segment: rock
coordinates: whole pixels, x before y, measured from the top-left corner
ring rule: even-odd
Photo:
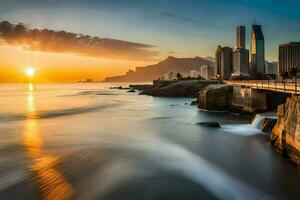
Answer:
[[[267,118],[265,118],[260,125],[260,128],[259,128],[262,132],[271,133],[277,122],[277,119]]]
[[[131,89],[126,92],[133,93],[137,91],[135,89]]]
[[[172,81],[168,83],[170,84],[158,84],[156,80],[156,86],[154,86],[146,90],[145,90],[140,94],[163,97],[196,97],[198,93],[199,90],[204,87],[211,83],[217,83],[217,81],[194,80],[193,80],[187,80],[182,81]]]
[[[108,89],[113,89],[126,90],[131,89],[127,87],[117,86],[119,87],[111,87]]]
[[[197,106],[198,105],[198,101],[196,100],[197,101],[193,101],[189,104],[192,106]]]
[[[256,114],[251,124],[252,124],[252,126],[262,131],[262,132],[271,133],[277,122],[277,118],[275,113],[271,112],[267,112],[269,113],[260,113]]]
[[[200,90],[198,94],[198,107],[202,109],[209,110],[227,110],[229,106],[229,98],[233,87],[225,84],[210,84]]]
[[[150,89],[154,86],[153,85],[147,84],[135,84],[133,85],[129,85],[129,88],[141,91],[145,90]]]
[[[272,133],[270,136],[270,141],[273,146],[280,152],[287,157],[288,157],[296,164],[300,167],[300,96],[294,96],[288,98],[285,104],[279,106],[277,110],[277,122],[275,126],[272,131]]]
[[[217,128],[221,128],[220,124],[216,122],[199,122],[197,123],[196,124],[196,125],[205,126],[206,127]]]

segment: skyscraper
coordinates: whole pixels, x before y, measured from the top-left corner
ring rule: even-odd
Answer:
[[[233,51],[233,76],[248,76],[249,74],[249,49],[248,51],[245,47],[245,26],[238,26],[236,29],[236,47]]]
[[[265,51],[264,36],[263,34],[261,25],[252,25],[251,45],[251,66],[250,71],[251,75],[254,75],[258,73],[264,74],[265,72]]]
[[[249,76],[249,50],[244,48],[239,48],[241,49],[234,49],[233,52],[233,76]]]
[[[293,67],[300,67],[300,42],[290,42],[292,43],[281,45],[279,47],[279,74],[282,76],[287,72]]]
[[[236,47],[237,49],[244,48],[245,48],[245,28],[246,30],[245,26],[238,26],[236,29]]]
[[[215,59],[215,70],[220,77],[224,79],[228,79],[231,77],[233,61],[232,63],[232,48],[228,47],[226,47],[218,46],[218,49],[216,50]]]

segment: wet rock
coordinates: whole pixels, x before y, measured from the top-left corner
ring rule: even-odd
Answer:
[[[198,105],[198,101],[196,100],[197,101],[193,101],[189,104],[192,106],[197,106]]]
[[[132,84],[134,85],[129,85],[129,88],[141,91],[147,90],[153,88],[153,85],[147,84]]]
[[[221,128],[220,124],[217,122],[199,122],[197,123],[196,124],[196,125],[205,126],[206,127],[217,128]]]
[[[277,120],[278,119],[266,118],[262,121],[262,122],[260,126],[260,130],[263,132],[271,133],[273,128],[275,127]]]
[[[111,87],[108,89],[114,89],[123,90],[127,90],[131,88],[119,86],[117,87]]]
[[[131,89],[126,92],[133,93],[137,91],[135,89]]]

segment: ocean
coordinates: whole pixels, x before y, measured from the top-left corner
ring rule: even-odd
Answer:
[[[300,199],[300,171],[274,150],[269,143],[268,134],[260,132],[251,123],[251,118],[224,112],[207,112],[190,105],[192,98],[163,98],[140,95],[122,90],[113,90],[108,87],[128,84],[78,83],[74,84],[0,84],[0,199],[79,199],[128,200],[226,199]],[[196,122],[212,121],[221,123],[221,129],[196,126]]]

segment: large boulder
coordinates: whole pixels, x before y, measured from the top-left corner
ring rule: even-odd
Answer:
[[[275,126],[272,131],[270,138],[271,144],[280,152],[293,160],[299,167],[300,163],[300,96],[294,96],[287,99],[286,103],[278,107],[277,116],[277,122]]]
[[[259,130],[260,129],[262,132],[271,133],[273,128],[275,127],[277,120],[277,119],[270,118],[266,118],[261,122]]]
[[[252,122],[252,126],[253,126],[258,129],[262,131],[263,132],[271,133],[277,122],[277,117],[275,113],[271,112],[267,113],[259,113],[255,115],[255,117]]]
[[[210,84],[201,89],[198,94],[198,107],[202,109],[209,110],[227,110],[229,106],[229,100],[231,92],[233,87],[225,84]]]

